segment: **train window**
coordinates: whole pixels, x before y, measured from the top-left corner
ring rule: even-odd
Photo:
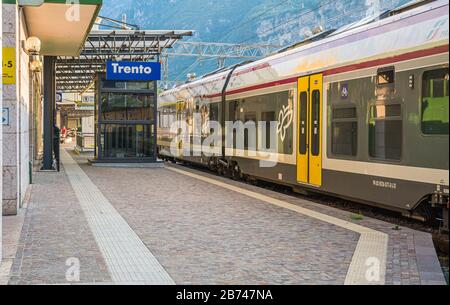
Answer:
[[[218,122],[219,120],[219,104],[217,103],[213,103],[215,104],[210,104],[210,109],[209,116],[210,121],[213,121]]]
[[[315,89],[312,93],[312,119],[311,126],[312,130],[311,141],[311,154],[314,156],[319,156],[320,152],[320,126],[321,122],[320,113],[320,91]]]
[[[357,118],[357,114],[356,107],[350,107],[348,108],[336,108],[332,110],[332,153],[336,155],[347,156],[357,156],[357,133],[358,129]]]
[[[377,84],[378,86],[382,86],[394,84],[395,80],[395,71],[394,67],[390,67],[388,68],[383,68],[378,70],[377,77]]]
[[[265,139],[265,149],[270,149],[271,147],[271,131],[270,126],[271,128],[271,122],[275,121],[275,112],[273,111],[269,112],[262,112],[261,115],[261,121],[265,123],[265,129],[266,127],[265,134],[266,132]]]
[[[423,74],[422,95],[422,119],[421,126],[423,134],[432,135],[449,135],[449,71],[447,67],[446,69],[440,69],[431,71],[427,71]]]
[[[369,128],[369,153],[371,157],[379,159],[397,161],[401,159],[402,149],[402,131],[403,127],[401,113],[401,104],[386,105],[382,104],[370,107]]]
[[[333,109],[333,115],[332,113],[333,119],[355,119],[356,117],[356,108],[354,107],[350,107],[348,108],[339,108]]]
[[[239,112],[238,110],[239,106],[239,102],[237,101],[231,101],[229,104],[229,120],[233,122],[238,121],[239,119]]]
[[[399,104],[394,104],[392,105],[376,105],[371,107],[371,117],[375,119],[380,119],[392,117],[397,117],[401,116],[401,105]]]
[[[300,97],[300,144],[299,142],[300,154],[302,154],[303,155],[307,153],[307,145],[308,123],[308,101],[307,92],[301,92]]]
[[[245,150],[249,150],[249,148],[252,150],[255,150],[257,146],[255,144],[257,143],[254,143],[257,137],[254,139],[250,139],[249,136],[249,129],[245,128],[244,133],[244,148]],[[257,121],[256,112],[249,112],[245,113],[245,123],[250,122],[252,122],[256,124]],[[250,146],[250,142],[252,146],[252,147],[248,147]],[[251,135],[253,137],[257,135]]]
[[[237,121],[239,121],[239,101],[230,101],[229,103],[229,107],[228,112],[229,110],[228,121],[234,123]],[[233,141],[232,145],[230,142],[227,147],[228,148],[232,148],[236,149],[237,138],[237,134],[236,129],[233,129]]]
[[[277,121],[282,110],[285,114],[287,111],[293,111],[294,95],[294,90],[285,91],[249,97],[237,101],[236,105],[231,106],[227,106],[226,121],[234,122],[241,121],[245,123],[253,120],[256,138],[249,138],[249,133],[247,129],[243,132],[245,148],[255,145],[253,149],[257,149],[263,142],[258,136],[258,124],[261,122],[266,122],[266,126],[270,127],[270,121]],[[272,138],[276,135],[266,135],[266,144],[267,148],[275,148],[270,146],[270,142],[276,143],[279,154],[293,154],[293,121],[286,121],[287,126],[283,138],[279,132],[276,137]],[[232,100],[229,104],[235,104]],[[260,146],[265,152],[264,146]],[[232,145],[236,148],[236,143]],[[237,138],[235,135],[234,142]],[[253,130],[249,130],[253,134]],[[233,118],[233,112],[235,115]]]

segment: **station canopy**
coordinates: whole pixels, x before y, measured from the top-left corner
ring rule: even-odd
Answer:
[[[63,92],[82,93],[92,89],[94,79],[96,72],[104,72],[106,68],[106,63],[108,60],[119,61],[152,61],[158,58],[164,49],[171,48],[176,42],[184,37],[192,36],[193,31],[155,30],[92,30],[86,40],[83,48],[78,56],[58,56],[56,63],[56,91]]]
[[[80,54],[87,36],[94,23],[102,5],[102,0],[78,0],[77,2],[64,0],[19,0],[18,3],[23,9],[28,35],[38,37],[41,42],[41,55],[50,56],[66,55],[71,56],[76,56]],[[78,3],[74,6],[72,3]]]

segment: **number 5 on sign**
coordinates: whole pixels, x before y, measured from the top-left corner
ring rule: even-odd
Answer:
[[[3,48],[2,65],[2,69],[3,73],[2,74],[3,84],[8,85],[15,84],[16,82],[16,49],[14,48]]]

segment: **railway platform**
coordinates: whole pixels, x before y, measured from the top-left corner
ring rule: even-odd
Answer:
[[[406,228],[395,229],[392,224],[370,218],[354,219],[349,212],[339,210],[299,198],[215,176],[208,173],[170,164],[163,168],[122,168],[94,167],[88,164],[88,156],[75,154],[72,150],[62,149],[62,171],[58,173],[41,172],[36,174],[24,215],[16,219],[23,226],[16,242],[8,241],[11,258],[11,270],[0,275],[10,284],[204,284],[307,284],[380,284],[395,285],[446,284],[433,244],[431,235]],[[17,231],[17,224],[10,226]]]

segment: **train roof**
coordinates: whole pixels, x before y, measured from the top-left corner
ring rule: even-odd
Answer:
[[[205,82],[209,83],[225,79],[230,70],[238,66],[235,70],[236,74],[245,69],[251,69],[252,66],[259,66],[278,58],[296,53],[313,47],[318,44],[329,42],[349,36],[369,29],[385,22],[389,22],[393,18],[400,20],[409,16],[422,13],[437,7],[441,7],[448,4],[448,0],[414,0],[392,10],[386,10],[377,15],[367,17],[360,20],[337,29],[333,29],[321,32],[304,40],[282,49],[271,55],[253,62],[246,62],[213,71],[195,80],[168,90],[162,92],[161,97],[178,91],[195,87]]]

